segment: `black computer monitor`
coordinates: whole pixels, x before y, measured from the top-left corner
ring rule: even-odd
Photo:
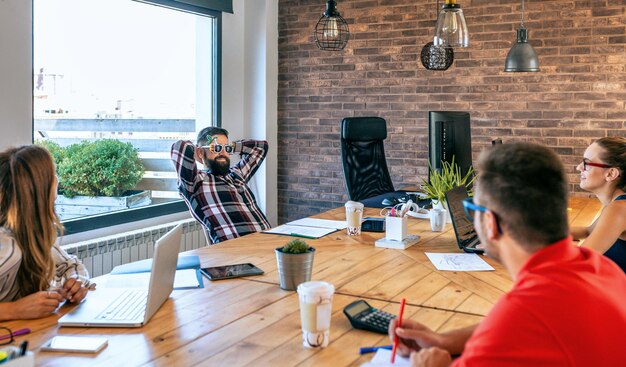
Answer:
[[[461,174],[464,176],[472,165],[471,133],[470,124],[470,114],[467,112],[445,111],[429,111],[429,161],[432,167],[437,170],[441,170],[442,166],[442,161],[451,162],[453,158],[455,162],[461,169]]]

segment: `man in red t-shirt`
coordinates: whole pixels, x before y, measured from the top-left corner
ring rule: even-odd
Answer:
[[[534,144],[517,143],[497,146],[482,153],[478,163],[478,182],[474,198],[463,203],[467,211],[473,218],[476,229],[487,255],[502,263],[515,281],[513,289],[504,295],[479,325],[443,333],[435,333],[419,323],[407,319],[399,329],[393,321],[389,329],[391,338],[400,337],[399,354],[410,355],[413,366],[596,366],[613,366],[624,365],[623,341],[626,337],[626,275],[617,265],[589,249],[573,246],[569,233],[567,213],[567,180],[558,156],[550,149]],[[453,363],[450,355],[461,355]]]

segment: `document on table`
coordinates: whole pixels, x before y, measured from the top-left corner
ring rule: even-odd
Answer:
[[[292,225],[288,224],[284,224],[279,226],[263,232],[264,233],[287,235],[306,238],[315,239],[322,237],[328,234],[336,231],[338,229],[332,228],[322,228],[302,226]]]
[[[309,227],[328,228],[332,228],[338,230],[344,229],[348,226],[345,220],[331,220],[312,218],[305,218],[297,220],[287,223],[288,225],[303,226]]]
[[[396,367],[411,366],[410,359],[408,358],[402,357],[396,354],[395,361],[392,365],[391,362],[391,357],[392,351],[388,349],[378,349],[376,353],[370,362],[365,363],[360,366],[363,367],[381,367],[385,366]]]
[[[426,252],[425,254],[438,270],[449,271],[492,271],[496,270],[487,263],[476,254],[470,253],[430,253]]]
[[[119,274],[109,274],[106,286],[108,288],[149,288],[150,272],[143,272],[141,273]],[[195,269],[184,269],[182,270],[177,270],[175,275],[174,286],[175,289],[188,288],[198,288],[200,285],[196,274],[197,270]]]

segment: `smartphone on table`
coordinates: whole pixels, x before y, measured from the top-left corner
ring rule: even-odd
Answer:
[[[245,264],[240,264],[220,266],[213,267],[201,268],[201,272],[211,280],[217,280],[226,279],[264,274],[263,270],[250,263],[243,263]]]

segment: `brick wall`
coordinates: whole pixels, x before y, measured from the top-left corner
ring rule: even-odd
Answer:
[[[428,110],[470,111],[471,115],[474,157],[497,136],[505,142],[534,141],[554,147],[567,167],[573,192],[578,191],[578,176],[574,169],[592,139],[608,135],[625,135],[626,66],[626,1],[584,0],[530,0],[525,2],[525,25],[529,29],[530,41],[539,56],[541,73],[503,73],[505,56],[515,39],[515,32],[520,20],[521,1],[501,0],[460,0],[470,32],[470,47],[456,50],[454,65],[446,71],[427,71],[420,63],[419,54],[424,44],[432,40],[435,21],[435,0],[338,0],[338,9],[350,25],[351,40],[342,52],[319,51],[313,42],[312,31],[325,6],[325,0],[279,0],[278,179],[279,217],[280,222],[314,214],[341,205],[347,200],[340,158],[339,128],[341,119],[348,116],[381,116],[387,120],[390,134],[384,145],[395,187],[419,182],[427,175],[428,133]]]

